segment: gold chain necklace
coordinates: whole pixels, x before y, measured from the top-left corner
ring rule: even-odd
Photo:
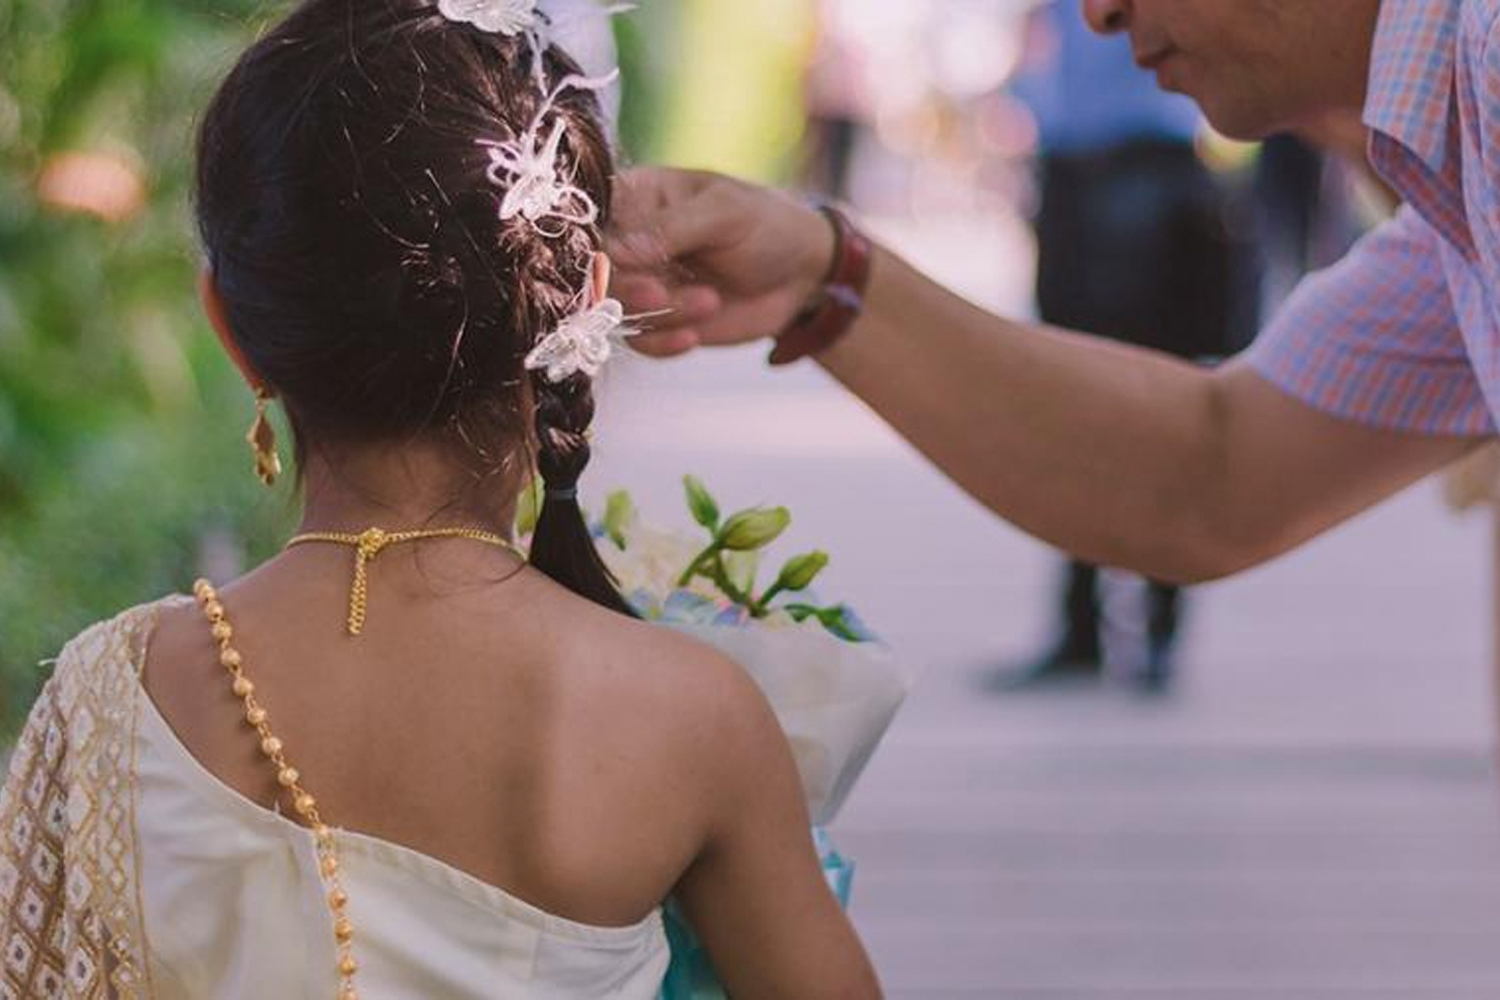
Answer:
[[[326,901],[332,915],[339,982],[337,1000],[358,1000],[355,978],[358,966],[353,954],[354,928],[346,913],[348,899],[341,882],[338,844],[335,832],[322,818],[316,801],[303,785],[299,771],[288,762],[282,741],[272,732],[267,711],[255,697],[255,686],[244,671],[242,656],[232,643],[234,633],[215,588],[207,581],[199,579],[194,587],[194,592],[210,624],[213,637],[219,646],[219,661],[229,674],[233,693],[242,700],[245,720],[259,735],[261,753],[274,765],[278,784],[290,797],[293,808],[309,826],[314,837],[319,870],[326,889]]]
[[[370,562],[389,546],[422,540],[456,538],[477,541],[505,549],[525,561],[526,555],[506,538],[491,532],[470,528],[439,529],[392,532],[373,527],[359,534],[324,532],[302,534],[290,539],[285,548],[309,544],[335,544],[356,548],[356,558],[347,625],[348,635],[355,636],[362,634],[366,620],[368,595],[368,567]]]

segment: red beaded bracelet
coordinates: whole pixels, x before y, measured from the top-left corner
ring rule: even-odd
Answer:
[[[872,268],[873,244],[842,211],[830,205],[823,205],[818,208],[835,229],[835,247],[832,266],[823,284],[800,313],[776,339],[776,346],[769,359],[771,366],[783,366],[826,351],[847,333],[862,313]]]

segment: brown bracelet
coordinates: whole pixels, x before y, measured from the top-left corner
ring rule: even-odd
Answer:
[[[871,277],[873,245],[842,211],[830,205],[823,205],[818,208],[835,229],[835,247],[832,266],[822,285],[799,314],[776,339],[776,346],[769,358],[771,366],[784,366],[826,351],[847,333],[863,311],[865,294]]]

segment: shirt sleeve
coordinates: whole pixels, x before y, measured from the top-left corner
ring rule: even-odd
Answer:
[[[1395,218],[1365,237],[1342,262],[1305,280],[1247,354],[1251,366],[1281,390],[1315,408],[1339,417],[1380,428],[1435,435],[1492,436],[1496,428],[1466,350],[1439,255],[1439,236],[1410,207],[1403,207]]]

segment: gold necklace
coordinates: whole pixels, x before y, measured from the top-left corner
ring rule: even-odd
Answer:
[[[368,593],[368,564],[388,546],[410,542],[433,539],[454,538],[478,541],[505,549],[525,561],[527,556],[510,541],[495,533],[473,528],[438,529],[391,532],[373,527],[359,534],[326,532],[309,533],[296,536],[287,543],[286,548],[308,544],[335,544],[356,548],[356,558],[347,625],[348,635],[355,636],[361,635],[366,621]]]
[[[339,983],[337,1000],[358,1000],[355,978],[358,966],[353,954],[354,927],[346,912],[348,899],[341,882],[338,844],[335,832],[322,818],[316,801],[303,785],[299,771],[288,762],[282,742],[271,729],[267,711],[255,698],[255,686],[244,672],[242,655],[232,646],[233,630],[215,589],[208,581],[199,579],[194,586],[194,592],[210,624],[212,634],[219,647],[219,660],[230,676],[233,693],[242,700],[245,720],[259,734],[261,753],[274,765],[278,784],[290,796],[293,807],[308,825],[314,836],[319,869],[326,891],[326,899],[333,921]]]

